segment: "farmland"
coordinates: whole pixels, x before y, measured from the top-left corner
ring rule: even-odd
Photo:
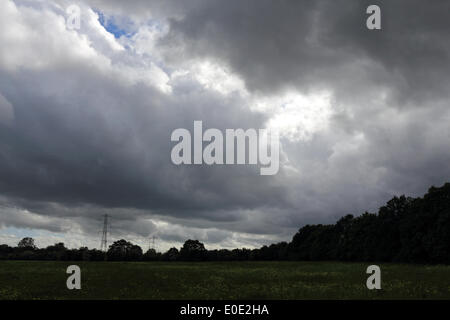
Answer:
[[[378,264],[381,268],[382,290],[367,290],[366,285],[368,263],[314,262],[151,262],[81,262],[29,261],[0,261],[0,300],[19,299],[450,299],[450,266],[437,266],[394,264]],[[74,263],[81,268],[81,290],[68,290],[66,286],[66,267]]]

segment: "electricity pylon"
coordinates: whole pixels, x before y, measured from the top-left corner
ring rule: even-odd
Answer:
[[[104,222],[102,236],[101,245],[100,250],[103,251],[107,252],[108,248],[107,245],[108,221],[108,216],[106,213],[104,216]]]

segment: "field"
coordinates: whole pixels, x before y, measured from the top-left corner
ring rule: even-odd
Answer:
[[[0,261],[0,299],[195,299],[450,299],[450,266],[431,266],[388,264],[381,264],[381,290],[368,290],[365,284],[368,276],[365,272],[369,264],[328,262],[242,262],[198,263],[128,262],[82,262]],[[72,263],[81,267],[81,290],[67,290],[66,285],[66,267]]]

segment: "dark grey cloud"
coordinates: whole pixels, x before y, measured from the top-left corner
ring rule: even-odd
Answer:
[[[344,214],[374,210],[395,194],[420,195],[431,185],[448,181],[450,99],[448,1],[377,1],[382,11],[382,31],[369,31],[365,27],[367,1],[183,1],[95,1],[79,2],[83,9],[82,30],[69,33],[60,22],[63,7],[43,2],[29,13],[30,1],[3,2],[0,26],[26,35],[9,37],[0,31],[0,44],[10,49],[0,54],[0,225],[64,232],[78,228],[92,237],[97,236],[102,214],[111,214],[115,234],[120,237],[157,235],[169,244],[195,237],[213,245],[224,246],[252,245],[290,238],[295,229],[307,223],[329,223]],[[282,105],[287,93],[308,98],[324,91],[330,96],[323,126],[312,130],[308,137],[293,138],[286,134],[282,139],[282,165],[278,176],[259,176],[257,168],[248,166],[174,166],[170,160],[170,133],[177,128],[192,128],[194,120],[201,120],[208,128],[261,128],[280,113],[286,112],[285,122],[292,119],[285,106],[269,111],[251,107],[266,97]],[[148,25],[167,30],[142,41],[143,54],[134,47],[138,38],[114,40],[98,23],[89,5],[126,23],[133,22],[136,34],[148,36]],[[224,94],[212,87],[224,80],[213,73],[199,80],[196,68],[184,77],[186,70],[204,61],[224,67],[233,84],[238,77],[245,87]],[[313,112],[299,102],[300,118],[304,112],[313,124],[323,111]],[[42,35],[39,41],[31,41],[34,30]]]
[[[15,107],[15,122],[13,127],[2,128],[2,162],[0,187],[3,194],[39,200],[64,202],[69,204],[90,203],[104,206],[146,208],[175,211],[174,214],[181,214],[181,208],[185,211],[256,206],[258,201],[249,197],[253,194],[260,194],[268,200],[281,196],[273,186],[258,183],[265,178],[255,174],[256,169],[243,170],[239,168],[177,167],[170,162],[170,151],[173,144],[170,140],[171,131],[179,127],[192,129],[194,119],[203,119],[205,126],[218,128],[239,127],[260,127],[262,118],[241,108],[240,101],[225,100],[212,94],[194,93],[184,97],[182,104],[146,87],[140,87],[124,90],[113,83],[84,71],[60,70],[58,74],[40,73],[38,78],[52,79],[56,82],[67,74],[74,83],[64,95],[64,100],[16,90],[18,86],[35,87],[38,83],[23,76],[7,79],[13,90],[2,90]],[[83,96],[79,95],[85,85],[95,87],[95,91]],[[247,191],[237,190],[233,185],[239,184]]]
[[[446,70],[443,66],[448,65],[450,46],[448,40],[450,29],[448,14],[450,7],[448,1],[394,1],[376,1],[382,9],[382,31],[373,31],[366,29],[366,9],[374,1],[248,1],[244,5],[240,2],[204,1],[201,5],[188,8],[182,17],[177,17],[170,20],[171,31],[165,40],[169,50],[177,40],[190,55],[203,57],[212,56],[223,60],[245,78],[248,88],[265,94],[288,87],[305,91],[325,86],[343,95],[363,90],[367,84],[389,88],[393,97],[402,99],[402,103],[431,99],[448,98],[449,81]]]

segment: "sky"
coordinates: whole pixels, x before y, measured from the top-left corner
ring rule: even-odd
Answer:
[[[181,246],[186,239],[199,239],[208,248],[258,247],[280,241],[289,241],[298,229],[306,224],[333,223],[343,215],[374,212],[394,195],[422,196],[432,185],[439,186],[450,180],[450,18],[450,2],[445,0],[335,1],[252,0],[246,1],[194,0],[190,1],[160,0],[95,0],[91,1],[1,0],[0,6],[0,242],[15,246],[22,237],[32,236],[40,248],[62,241],[69,247],[100,247],[103,214],[110,215],[110,240],[127,239],[147,249],[154,235],[158,251]],[[172,131],[178,128],[192,129],[194,120],[201,120],[205,128],[258,128],[277,129],[280,134],[280,170],[275,176],[262,176],[253,165],[174,165],[170,160]],[[381,30],[366,29],[366,7],[376,3],[381,9]],[[80,29],[68,28],[66,8],[72,5],[80,7]]]

